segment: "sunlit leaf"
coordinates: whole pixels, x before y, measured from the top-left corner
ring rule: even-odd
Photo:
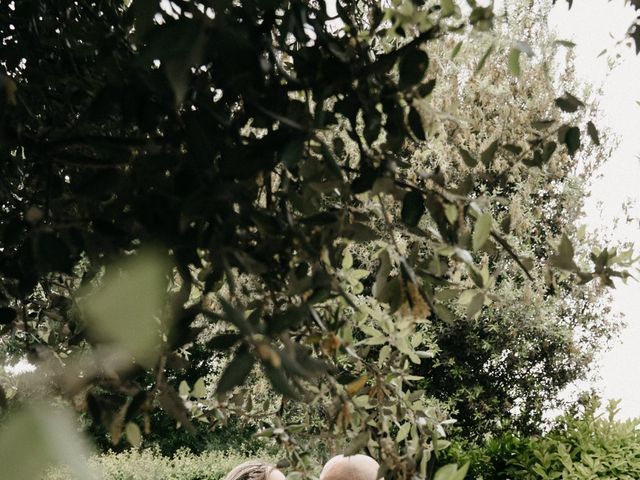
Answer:
[[[486,242],[489,238],[491,233],[492,221],[491,215],[488,213],[482,213],[476,221],[472,237],[472,246],[475,251],[479,250]]]
[[[520,72],[520,57],[521,51],[516,48],[511,48],[508,60],[508,66],[511,73],[516,76],[519,76]]]
[[[484,293],[478,291],[473,297],[467,306],[467,318],[471,319],[478,315],[484,304]]]
[[[441,0],[441,15],[444,19],[444,17],[448,17],[455,14],[456,12],[456,6],[453,0]]]
[[[207,394],[205,383],[203,378],[199,378],[194,384],[194,385],[191,391],[191,396],[195,398],[204,398],[208,395]]]
[[[141,446],[142,442],[142,435],[139,426],[133,422],[128,422],[125,427],[125,434],[128,442],[133,446],[137,448]]]
[[[455,59],[455,58],[460,52],[463,45],[463,42],[461,41],[457,43],[453,49],[451,55],[451,60]]]
[[[188,384],[185,380],[182,380],[179,385],[178,392],[181,397],[186,397],[188,396],[190,392],[190,388]]]
[[[158,252],[146,251],[126,258],[109,267],[100,285],[83,298],[83,305],[87,324],[92,336],[96,339],[109,344],[132,355],[139,364],[151,367],[157,358],[162,335],[169,330],[171,319],[163,314],[167,293],[167,284],[168,262],[167,257]]]
[[[486,50],[480,59],[476,67],[475,71],[476,73],[482,70],[483,69],[485,64],[489,57],[492,53],[495,47],[495,43],[492,43]]]
[[[396,438],[396,442],[401,442],[406,439],[409,434],[411,427],[411,423],[407,422],[406,421],[399,429]]]

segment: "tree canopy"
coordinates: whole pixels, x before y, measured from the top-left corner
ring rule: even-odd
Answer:
[[[480,353],[486,333],[520,346],[489,347],[511,353],[518,375],[535,364],[542,369],[484,404],[492,416],[561,364],[565,376],[548,387],[553,392],[573,379],[570,369],[585,362],[593,343],[610,331],[598,317],[599,286],[611,286],[613,277],[627,278],[633,252],[580,246],[567,191],[559,192],[577,160],[601,140],[577,93],[559,91],[532,107],[526,103],[550,67],[541,48],[522,32],[519,39],[501,32],[503,15],[477,3],[394,1],[388,7],[377,1],[242,0],[238,1],[77,0],[71,3],[25,0],[0,4],[0,37],[3,43],[0,109],[0,334],[9,348],[28,353],[50,389],[106,427],[114,444],[124,435],[137,445],[157,405],[189,431],[193,421],[220,422],[230,415],[287,410],[288,401],[269,401],[257,412],[251,396],[237,390],[258,367],[279,397],[302,401],[325,419],[325,435],[341,435],[349,451],[370,450],[393,478],[432,478],[435,457],[450,422],[446,400],[452,397],[457,407],[473,398],[459,389],[479,387],[485,381],[509,382],[494,371],[484,377],[476,368],[500,368]],[[273,424],[261,433],[276,436],[302,474],[308,451],[295,440],[299,426]],[[517,118],[486,96],[500,70],[487,68],[499,59],[506,69],[498,76],[510,86],[489,95],[517,98],[525,114]],[[203,392],[204,363],[189,366],[191,351],[199,361],[226,360],[212,399]],[[456,75],[445,61],[461,55],[468,65]],[[540,203],[540,212],[517,216],[525,202]],[[576,328],[594,329],[578,342],[569,337]],[[547,314],[551,321],[540,331],[538,320]],[[550,301],[563,291],[572,301]],[[27,413],[23,424],[43,419]],[[576,348],[564,363],[565,348]]]

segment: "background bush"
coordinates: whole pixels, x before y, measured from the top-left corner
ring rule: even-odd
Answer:
[[[158,449],[137,450],[132,449],[119,453],[107,453],[91,458],[89,462],[92,468],[102,473],[102,479],[107,480],[220,480],[235,466],[250,459],[262,459],[275,464],[276,460],[263,453],[259,453],[255,456],[248,457],[232,452],[211,451],[195,455],[185,449],[179,450],[172,456],[163,456]],[[42,480],[71,480],[74,478],[64,469],[57,469],[49,472]]]
[[[640,478],[640,419],[622,421],[616,420],[618,402],[610,401],[604,413],[598,414],[601,404],[598,398],[588,398],[580,406],[570,410],[558,420],[554,429],[544,436],[524,438],[509,434],[489,440],[483,446],[471,447],[455,444],[447,451],[445,463],[452,460],[471,463],[468,478],[472,480],[494,480],[507,479],[516,480],[551,479],[584,480],[601,478],[627,480]]]

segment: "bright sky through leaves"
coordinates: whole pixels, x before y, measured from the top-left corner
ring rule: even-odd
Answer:
[[[624,35],[629,22],[631,7],[624,7],[622,1],[608,2],[601,0],[580,0],[568,12],[566,3],[559,1],[552,13],[550,21],[560,38],[575,41],[576,67],[578,77],[602,89],[602,94],[598,96],[602,117],[599,121],[599,127],[609,129],[619,141],[610,160],[601,170],[602,176],[595,180],[590,190],[591,198],[587,199],[585,221],[589,229],[600,229],[618,241],[635,241],[636,251],[640,245],[640,191],[637,184],[640,179],[640,139],[637,128],[640,123],[640,98],[640,59],[636,56],[632,46],[615,45]],[[614,311],[623,313],[628,326],[610,351],[599,359],[601,379],[596,384],[605,398],[621,398],[622,416],[633,417],[640,416],[640,370],[636,366],[640,364],[640,283],[630,280],[626,286],[619,283],[613,294]],[[614,217],[620,216],[622,203],[629,200],[635,203],[628,215],[634,220],[629,224],[623,219],[614,224]],[[610,71],[608,60],[612,58],[615,65]],[[602,50],[608,47],[607,53],[598,57]]]

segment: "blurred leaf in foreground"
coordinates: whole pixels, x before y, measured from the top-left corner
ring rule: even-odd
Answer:
[[[41,478],[45,471],[53,467],[63,466],[70,472],[70,478],[81,480],[100,478],[88,468],[86,460],[90,452],[87,444],[77,431],[73,417],[66,411],[43,406],[30,406],[16,413],[0,428],[0,464],[2,468],[1,479],[6,480],[32,480]]]
[[[162,313],[167,293],[167,275],[169,270],[167,258],[157,252],[147,251],[123,260],[109,267],[100,285],[86,296],[84,307],[85,317],[91,335],[94,340],[107,343],[119,350],[123,350],[134,357],[137,362],[151,368],[158,356],[162,332],[169,328],[169,319],[163,317]]]

